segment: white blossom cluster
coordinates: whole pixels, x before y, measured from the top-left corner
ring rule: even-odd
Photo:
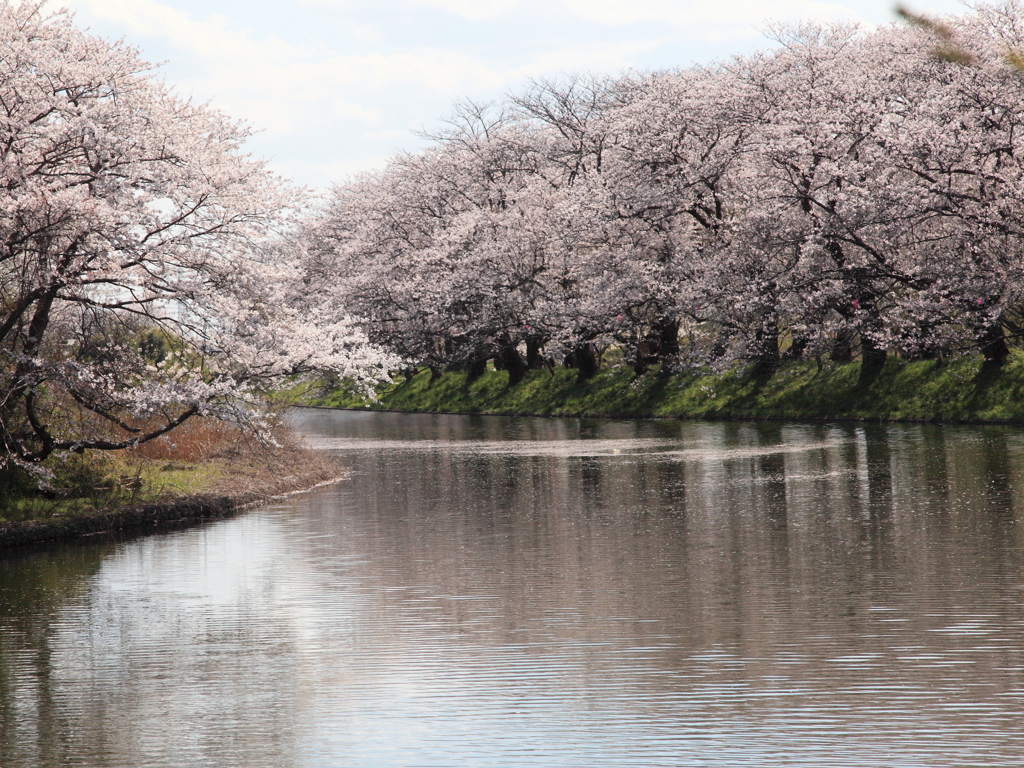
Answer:
[[[428,150],[395,158],[386,168],[337,187],[327,205],[304,226],[304,280],[323,289],[323,300],[361,318],[368,338],[417,365],[477,370],[492,357],[517,381],[526,367],[568,357],[576,366],[591,367],[594,345],[618,343],[639,371],[656,359],[671,365],[753,363],[770,367],[782,356],[863,357],[866,372],[894,353],[907,359],[982,352],[990,361],[1003,359],[1020,327],[1024,280],[1022,244],[1024,161],[1024,9],[1016,2],[976,8],[941,25],[900,25],[868,32],[845,26],[804,25],[776,31],[777,48],[706,67],[535,83],[528,91],[491,105],[462,104]]]

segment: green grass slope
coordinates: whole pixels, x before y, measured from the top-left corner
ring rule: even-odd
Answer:
[[[429,372],[420,373],[408,382],[402,380],[381,393],[378,402],[369,404],[340,390],[315,403],[323,406],[380,408],[400,411],[634,417],[839,419],[1024,422],[1024,353],[1015,353],[1003,366],[988,366],[979,358],[907,362],[891,359],[870,383],[860,383],[860,363],[826,364],[820,369],[814,361],[787,362],[770,375],[758,376],[739,368],[722,374],[698,373],[663,375],[656,368],[637,378],[628,366],[606,368],[592,380],[579,382],[574,370],[534,371],[518,386],[509,386],[507,373],[492,371],[470,383],[464,373],[448,373],[431,384]]]

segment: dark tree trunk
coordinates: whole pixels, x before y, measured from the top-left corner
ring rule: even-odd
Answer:
[[[854,332],[844,329],[838,332],[833,342],[830,354],[830,359],[835,362],[842,363],[851,362],[853,358],[854,340]]]
[[[862,335],[861,338],[861,368],[858,381],[862,384],[869,384],[878,374],[884,366],[886,360],[887,354],[886,350],[877,346],[869,339]]]
[[[651,358],[651,354],[649,346],[646,341],[641,341],[636,349],[632,363],[632,366],[636,376],[641,376],[648,370],[648,363]]]
[[[484,375],[487,369],[487,358],[481,358],[470,361],[466,367],[467,375],[467,381],[472,382]]]
[[[515,385],[521,382],[525,378],[528,368],[519,353],[515,345],[511,343],[506,343],[501,346],[498,358],[501,362],[504,369],[508,371],[510,385]]]
[[[542,354],[543,344],[543,340],[536,338],[526,339],[526,345],[527,357],[526,364],[529,369],[534,370],[544,367],[544,360]]]
[[[778,367],[780,361],[779,354],[773,356],[765,355],[755,358],[753,366],[751,370],[751,375],[756,376],[764,376],[773,373]]]
[[[578,371],[578,381],[586,380],[593,377],[598,371],[598,361],[595,346],[593,342],[587,342],[573,351],[574,364]]]
[[[763,319],[755,334],[754,364],[752,374],[757,375],[767,374],[774,371],[778,366],[780,358],[779,347],[779,336],[777,315],[773,312],[769,312]]]
[[[631,364],[637,376],[643,375],[648,369],[649,365],[674,359],[680,351],[678,338],[679,320],[663,317],[655,321],[649,332],[638,344],[632,359]]]
[[[442,371],[440,367],[431,365],[429,368],[431,375],[429,382],[429,384],[433,384],[436,380],[440,379],[442,375]]]
[[[859,336],[861,352],[861,367],[858,381],[862,384],[869,384],[880,372],[884,366],[887,354],[886,349],[880,347],[862,330]],[[865,290],[858,297],[859,307],[867,322],[862,322],[862,327],[868,328],[877,327],[881,325],[877,310],[876,295],[872,292]]]
[[[837,334],[828,357],[835,362],[849,362],[853,360],[853,344],[855,337],[852,331],[843,330]]]
[[[979,337],[978,342],[986,363],[993,364],[1001,364],[1009,357],[1010,351],[1006,338],[1001,317],[985,327]]]
[[[870,324],[870,320],[875,319],[875,295],[862,285],[856,288],[857,293],[850,303],[835,307],[836,311],[851,325],[859,325],[863,327]],[[834,340],[830,357],[834,362],[847,363],[853,360],[856,341],[858,335],[856,331],[849,327],[839,331]],[[869,278],[862,270],[856,269],[851,271],[851,278],[855,284]],[[837,261],[841,266],[843,261]],[[836,250],[840,247],[835,245]],[[836,251],[841,254],[841,250]]]
[[[679,320],[668,318],[662,318],[658,320],[653,329],[653,335],[657,343],[658,347],[657,353],[662,361],[677,356],[680,350],[678,337],[679,327]]]

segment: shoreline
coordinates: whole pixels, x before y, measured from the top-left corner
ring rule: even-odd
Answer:
[[[504,373],[491,371],[472,383],[459,373],[447,373],[432,384],[425,372],[384,392],[377,403],[367,404],[342,395],[293,408],[368,412],[619,420],[698,420],[702,421],[909,424],[1024,427],[1024,355],[1018,356],[1015,365],[998,376],[1001,391],[987,417],[976,411],[942,414],[938,405],[966,399],[992,387],[978,367],[958,379],[960,392],[936,378],[943,369],[936,368],[914,383],[934,390],[923,404],[931,414],[892,413],[806,412],[811,401],[801,399],[817,381],[816,408],[823,407],[822,390],[831,396],[827,402],[844,404],[843,395],[857,396],[848,403],[890,399],[901,392],[897,376],[907,366],[890,366],[890,373],[871,388],[855,384],[858,364],[845,367],[845,386],[835,384],[843,369],[806,377],[797,391],[778,391],[772,399],[754,399],[773,382],[737,373],[663,376],[653,372],[638,378],[607,368],[591,381],[577,383],[569,370],[556,377],[537,372],[517,387],[509,387]],[[70,541],[171,531],[233,517],[254,506],[345,479],[343,468],[322,459],[310,463],[293,454],[278,467],[286,472],[253,478],[244,488],[213,489],[113,509],[0,523],[0,551]],[[794,369],[782,369],[771,378],[792,378]]]
[[[707,421],[730,422],[776,422],[900,424],[1003,426],[1024,426],[1024,419],[983,419],[979,418],[955,419],[900,417],[751,415],[633,414],[601,413],[581,412],[577,413],[563,412],[555,413],[471,410],[437,410],[365,407],[357,406],[303,404],[292,407],[297,408],[368,413],[382,413],[471,416],[491,416],[554,419],[558,418],[636,421]]]
[[[315,464],[312,469],[289,476],[290,483],[274,483],[265,488],[236,493],[215,491],[188,494],[173,498],[96,512],[0,523],[0,554],[19,548],[67,542],[140,535],[184,529],[212,521],[232,518],[255,506],[309,491],[321,486],[344,480],[347,475],[342,468]]]

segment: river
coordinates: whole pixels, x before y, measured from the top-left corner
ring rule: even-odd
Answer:
[[[1019,766],[1024,764],[1024,430],[1000,427],[571,420],[306,411],[294,419],[313,446],[337,453],[352,471],[349,480],[268,504],[239,517],[169,534],[8,554],[0,562],[0,765],[9,768],[88,766],[258,768],[484,766],[872,766]]]

